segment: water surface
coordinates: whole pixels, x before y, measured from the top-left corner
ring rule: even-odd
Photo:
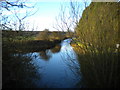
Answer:
[[[34,84],[35,82],[36,87],[41,88],[47,87],[54,88],[75,88],[77,84],[80,80],[80,76],[79,69],[80,71],[80,66],[77,60],[77,56],[74,51],[72,47],[70,45],[70,39],[67,39],[65,40],[54,48],[52,49],[47,50],[38,52],[30,53],[25,54],[25,55],[30,56],[32,57],[32,61],[31,62],[37,69],[37,73],[40,78],[38,79],[34,79],[33,77]]]

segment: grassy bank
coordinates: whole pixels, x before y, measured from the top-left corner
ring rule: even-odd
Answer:
[[[20,41],[12,42],[6,41],[8,42],[3,42],[2,46],[4,47],[2,48],[7,48],[10,50],[8,51],[15,52],[27,52],[25,53],[30,52],[38,52],[42,50],[42,51],[48,49],[52,48],[57,44],[61,42],[61,40],[48,41],[40,40],[31,40],[27,41]]]
[[[88,7],[87,6],[83,12],[78,24],[75,29],[76,31],[77,37],[75,41],[76,44],[74,49],[75,49],[78,54],[79,60],[81,67],[81,71],[83,75],[83,80],[86,87],[99,88],[106,88],[104,87],[111,88],[116,88],[120,87],[119,85],[120,81],[120,61],[117,59],[119,59],[120,49],[120,41],[118,33],[119,33],[119,15],[120,17],[119,6],[120,2],[91,2],[91,3]]]
[[[24,56],[24,54],[28,53],[39,52],[42,58],[46,59],[46,60],[50,57],[47,57],[45,51],[46,49],[50,49],[54,47],[62,41],[60,40],[55,40],[55,39],[51,41],[49,40],[35,40],[36,36],[32,35],[20,35],[16,32],[9,32],[9,31],[6,33],[3,32],[2,41],[2,73],[3,77],[2,86],[4,88],[36,88],[32,79],[38,80],[37,79],[41,77],[36,74],[37,67],[34,66],[34,64],[30,63],[32,59],[32,54],[28,56]],[[57,48],[56,50],[52,50],[53,52],[57,52]],[[22,34],[24,34],[23,32]]]
[[[61,40],[62,40],[65,38],[60,36],[62,35],[63,37],[65,33],[61,32],[52,32],[46,31],[48,32],[44,31],[4,31],[3,29],[2,34],[2,39],[3,43],[2,44],[3,48],[7,48],[10,50],[8,51],[15,52],[37,52],[43,50],[49,49],[54,47],[57,44],[61,42]]]
[[[101,49],[101,51],[93,51],[96,49],[92,49],[92,50],[90,53],[89,49],[85,50],[89,52],[85,52],[82,46],[80,47],[79,45],[75,44],[74,44],[72,45],[74,49],[78,55],[78,57],[80,64],[82,74],[83,78],[83,80],[82,84],[86,86],[84,87],[97,88],[103,88],[107,87],[108,88],[113,87],[111,88],[116,88],[120,87],[119,85],[120,81],[120,65],[119,67],[120,63],[119,58],[120,52],[118,47],[118,49],[114,49],[114,52],[112,49],[110,50]]]
[[[11,41],[9,42],[15,41],[13,42],[17,41],[15,42],[19,41],[23,41],[34,40],[43,40],[50,41],[59,40],[63,40],[63,39],[72,37],[73,33],[72,31],[70,35],[68,32],[54,31],[45,31],[47,30],[43,31],[16,31],[2,30],[2,37],[3,41]]]

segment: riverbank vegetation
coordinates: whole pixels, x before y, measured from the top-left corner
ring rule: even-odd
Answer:
[[[63,27],[65,23],[67,28],[68,28],[68,32],[58,31],[51,31],[51,32],[47,29],[37,32],[39,31],[24,31],[24,28],[21,32],[21,25],[19,31],[9,31],[3,30],[2,35],[2,45],[3,63],[2,61],[3,67],[3,88],[8,87],[34,87],[33,82],[32,84],[31,80],[32,79],[26,78],[34,74],[36,78],[35,72],[36,74],[36,70],[34,67],[31,63],[29,63],[32,59],[31,57],[27,57],[22,55],[21,53],[25,54],[31,52],[40,52],[40,54],[44,59],[49,60],[47,59],[51,57],[47,57],[45,50],[50,48],[52,53],[56,53],[60,51],[61,47],[59,44],[62,40],[69,38],[73,38],[72,44],[71,45],[76,52],[78,56],[78,60],[80,64],[80,71],[82,75],[82,82],[78,83],[78,85],[82,83],[84,87],[97,88],[116,88],[120,87],[119,85],[120,81],[120,62],[119,58],[120,50],[119,29],[120,13],[119,6],[120,2],[92,2],[83,12],[82,17],[76,22],[76,26],[73,33],[70,29],[71,25],[73,22],[69,24],[68,26],[67,21],[63,23]],[[31,82],[29,86],[25,86],[29,82]],[[72,8],[74,12],[74,4]],[[67,17],[63,17],[63,22],[64,18],[68,18]],[[73,13],[77,14],[79,13],[75,12]],[[75,18],[75,14],[74,16],[73,20]],[[20,61],[22,60],[23,62]],[[16,66],[19,65],[18,67]]]
[[[46,49],[49,49],[55,47],[59,42],[60,44],[61,40],[55,40],[55,39],[51,41],[49,40],[45,40],[43,39],[39,40],[35,40],[36,38],[36,34],[33,34],[34,32],[27,32],[30,34],[26,35],[27,34],[23,31],[24,32],[18,31],[19,32],[13,31],[6,31],[8,32],[3,31],[2,34],[2,57],[3,77],[3,88],[20,88],[36,88],[36,87],[33,82],[32,79],[34,76],[34,79],[38,79],[38,76],[36,74],[36,69],[32,63],[30,63],[32,59],[32,53],[31,56],[24,56],[24,54],[36,52],[45,52]],[[44,53],[40,53],[41,57],[42,57],[47,60],[49,58]],[[54,50],[51,51],[55,52]],[[31,35],[32,33],[33,35]]]
[[[120,66],[120,61],[118,60],[120,52],[119,46],[119,42],[120,43],[118,34],[119,32],[119,24],[118,26],[120,14],[119,9],[119,2],[92,2],[84,11],[78,25],[77,25],[75,30],[77,34],[77,37],[75,41],[77,45],[73,45],[78,55],[80,64],[81,66],[81,71],[83,75],[84,83],[85,86],[86,84],[86,87],[96,88],[98,87],[102,88],[105,87],[109,88],[111,87],[115,88],[119,87],[120,79],[120,70],[119,72]]]
[[[67,38],[72,37],[66,33],[68,32],[59,32],[57,31],[51,32],[47,29],[43,30],[45,31],[9,31],[3,30],[2,33],[2,38],[3,44],[2,42],[3,47],[11,47],[11,49],[9,50],[21,52],[23,51],[24,52],[33,52],[32,50],[36,51],[48,49],[52,48],[57,44],[61,42],[63,40]],[[28,51],[25,51],[26,50]]]

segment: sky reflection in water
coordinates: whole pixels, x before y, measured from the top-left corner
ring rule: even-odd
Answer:
[[[61,44],[61,48],[59,48],[59,52],[53,53],[52,54],[52,50],[48,50],[40,52],[36,52],[27,54],[28,55],[32,55],[32,59],[31,63],[35,63],[34,64],[38,69],[38,74],[39,74],[41,79],[39,80],[34,80],[34,81],[36,84],[38,88],[50,87],[53,88],[67,88],[76,87],[76,84],[79,82],[80,78],[80,74],[78,73],[80,69],[79,66],[80,68],[78,61],[77,62],[77,57],[74,51],[70,45],[70,41],[68,40],[64,40]]]

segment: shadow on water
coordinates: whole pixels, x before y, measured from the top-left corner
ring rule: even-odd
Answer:
[[[12,54],[14,53],[8,53],[10,52],[4,53],[3,51],[3,57],[2,68],[3,66],[2,71],[2,82],[3,88],[28,88],[26,87],[34,88],[35,86],[33,82],[32,81],[33,76],[35,80],[36,79],[40,79],[36,73],[37,67],[33,67],[35,66],[31,63],[30,64],[31,58],[32,57],[24,56],[23,55],[19,53],[16,55]]]
[[[7,44],[3,42],[2,53],[2,60],[3,58],[2,64],[3,68],[2,69],[3,73],[2,74],[3,78],[2,82],[3,88],[75,88],[80,87],[78,88],[91,87],[119,87],[119,75],[120,77],[119,70],[119,63],[120,63],[118,59],[119,54],[117,53],[110,52],[102,53],[97,53],[87,54],[83,55],[81,54],[77,56],[70,44],[71,39],[67,39],[59,43],[50,46],[46,45],[44,48],[43,45],[38,44],[34,44],[27,46],[15,44],[11,44],[9,43]],[[39,40],[38,43],[40,43]]]
[[[120,72],[119,68],[120,68],[119,64],[120,62],[118,58],[118,54],[116,53],[110,52],[106,52],[108,53],[101,53],[97,54],[99,53],[95,54],[97,53],[90,55],[92,54],[80,55],[79,55],[81,67],[81,71],[83,76],[83,82],[85,86],[86,84],[86,87],[91,88],[119,88],[120,86],[119,87],[120,79]]]
[[[40,59],[46,60],[46,61],[50,59],[51,57],[51,55],[48,50],[44,50],[46,51],[42,51],[38,52],[40,57],[42,58]]]
[[[7,46],[3,47],[3,88],[14,88],[24,87],[26,88],[30,87],[35,88],[73,88],[77,87],[76,85],[80,80],[80,75],[79,71],[80,69],[79,64],[77,60],[77,57],[75,53],[69,43],[70,43],[68,39],[66,42],[66,40],[61,43],[55,45],[54,48],[52,48],[44,50],[32,50],[32,52],[17,52],[15,50],[10,51],[12,50],[10,49],[16,49]]]
[[[41,59],[43,59],[43,60],[49,60],[51,57],[52,56],[52,53],[57,53],[60,52],[60,49],[61,49],[61,45],[58,44],[55,47],[48,50],[47,49],[36,53],[39,53],[40,58],[41,57]],[[50,52],[50,51],[52,51]],[[53,52],[51,53],[51,52]]]
[[[35,82],[37,86],[37,87],[42,88],[46,87],[51,88],[74,88],[78,87],[75,85],[79,82],[80,78],[80,73],[78,73],[80,68],[79,67],[78,60],[77,62],[77,57],[75,53],[70,45],[67,41],[63,41],[62,43],[58,44],[53,48],[49,49],[45,51],[38,52],[34,52],[32,58],[33,56],[32,62],[35,65],[42,67],[42,69],[38,69],[38,73],[42,74],[41,75],[41,80],[39,80],[35,81]],[[50,57],[51,58],[46,58],[46,57]],[[29,56],[29,53],[28,54]]]
[[[50,49],[52,53],[56,53],[60,52],[61,48],[61,45],[57,44],[54,48]]]

